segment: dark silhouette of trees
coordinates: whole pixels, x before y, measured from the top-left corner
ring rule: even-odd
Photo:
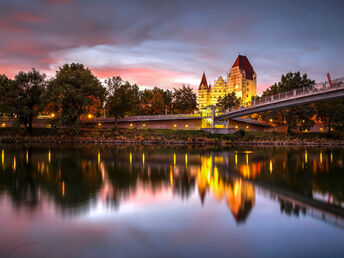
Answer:
[[[296,129],[302,130],[309,130],[314,124],[314,118],[316,111],[313,105],[301,105],[294,107],[286,108],[275,111],[266,112],[262,114],[262,118],[267,121],[272,119],[275,124],[287,126],[288,133],[290,133]],[[282,75],[280,82],[276,83],[264,91],[262,97],[272,96],[279,93],[288,91],[293,90],[301,89],[305,87],[313,87],[316,82],[308,78],[307,74],[301,75],[299,71],[294,73],[290,72],[285,75]]]
[[[55,124],[64,127],[70,127],[78,131],[80,118],[86,118],[88,113],[92,112],[92,115],[99,115],[101,112],[105,98],[106,91],[100,82],[92,73],[88,68],[86,68],[81,64],[71,63],[73,64],[66,64],[56,72],[55,78],[52,79],[49,84],[46,95],[46,102],[54,113],[56,113],[56,117]]]
[[[1,102],[1,111],[6,114],[17,117],[18,123],[22,125],[26,128],[28,132],[31,132],[32,130],[33,119],[37,117],[39,113],[43,108],[42,99],[42,95],[45,91],[46,87],[46,76],[35,69],[33,69],[26,73],[21,71],[16,75],[14,80],[10,80],[5,76],[1,76],[0,80]]]
[[[241,104],[241,99],[239,98],[237,98],[236,94],[233,92],[226,95],[222,98],[223,97],[219,97],[218,102],[216,106],[219,108],[220,112],[224,112],[228,109],[234,107],[239,106],[240,102]]]

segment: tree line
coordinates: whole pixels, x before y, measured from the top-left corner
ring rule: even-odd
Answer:
[[[92,117],[98,117],[102,116],[113,117],[117,119],[127,116],[138,115],[150,115],[170,113],[192,113],[197,110],[197,97],[190,86],[183,85],[182,88],[174,88],[173,91],[157,88],[140,90],[138,85],[129,83],[118,76],[114,76],[105,80],[103,83],[94,75],[90,69],[81,64],[73,63],[61,66],[53,78],[47,79],[46,75],[33,68],[33,69],[27,72],[19,72],[12,80],[5,75],[0,75],[0,114],[4,116],[13,117],[17,118],[18,125],[22,125],[31,133],[33,121],[40,114],[52,115],[52,127],[59,126],[72,128],[78,130],[80,127],[80,120]]]

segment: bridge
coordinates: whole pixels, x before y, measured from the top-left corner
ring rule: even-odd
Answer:
[[[266,97],[251,101],[244,107],[239,107],[229,110],[225,113],[217,116],[215,118],[216,121],[222,121],[240,117],[258,113],[263,112],[284,108],[307,104],[332,100],[342,98],[344,98],[344,77],[332,81],[332,83],[328,82],[319,83],[311,87],[306,87],[285,92],[280,93],[272,96]]]

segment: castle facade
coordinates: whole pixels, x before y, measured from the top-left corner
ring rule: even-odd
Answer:
[[[254,70],[247,57],[239,54],[227,76],[227,82],[220,76],[216,81],[213,87],[209,84],[209,86],[204,72],[200,84],[198,91],[198,104],[200,109],[206,107],[210,105],[216,105],[219,97],[223,97],[228,94],[234,92],[238,98],[241,98],[242,104],[244,104],[251,101],[252,97],[256,96],[257,80],[256,74]]]

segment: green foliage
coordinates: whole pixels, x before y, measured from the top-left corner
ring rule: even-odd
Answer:
[[[76,132],[79,128],[79,119],[86,116],[89,113],[96,115],[100,113],[105,99],[105,89],[100,82],[92,73],[88,68],[86,68],[81,64],[71,63],[73,64],[66,64],[56,72],[55,78],[50,81],[45,99],[49,109],[57,113],[56,120],[56,124],[65,127],[72,127]]]
[[[173,95],[173,112],[176,113],[183,113],[181,114],[188,113],[193,113],[197,108],[197,99],[196,95],[190,87],[189,85],[187,86],[183,85],[182,88],[178,89],[174,88]]]
[[[108,78],[105,82],[108,92],[107,100],[105,105],[108,115],[115,117],[117,119],[123,117],[127,115],[135,115],[139,101],[139,89],[137,85],[132,85],[128,82],[124,82],[119,76],[116,77]]]
[[[2,115],[6,115],[11,116],[15,113],[15,108],[14,110],[16,98],[16,91],[13,89],[15,88],[14,81],[10,79],[5,75],[0,75],[0,112]]]
[[[268,121],[272,119],[274,124],[279,125],[286,125],[288,129],[289,134],[296,129],[303,130],[309,130],[314,124],[313,119],[316,113],[314,105],[303,105],[295,107],[286,108],[279,110],[266,112],[261,115],[264,120]],[[301,76],[300,72],[292,73],[290,72],[285,75],[282,75],[280,82],[276,83],[263,92],[262,97],[272,96],[279,93],[296,89],[300,89],[304,87],[313,87],[315,83],[314,81],[309,79],[305,73]]]
[[[14,81],[10,80],[3,76],[1,78],[1,89],[2,93],[1,106],[2,112],[11,116],[13,113],[17,117],[19,124],[24,125],[28,132],[32,132],[32,127],[33,119],[38,116],[43,107],[41,97],[45,90],[46,84],[45,78],[45,74],[40,74],[38,70],[33,69],[27,73],[23,72],[19,72],[15,77]]]
[[[216,107],[221,111],[219,112],[224,112],[228,109],[234,107],[239,106],[241,102],[241,99],[239,98],[237,98],[236,94],[233,92],[226,95],[222,98],[223,97],[219,97]]]
[[[138,114],[143,115],[165,114],[165,111],[170,112],[170,109],[172,101],[172,92],[168,90],[164,90],[156,87],[154,89],[150,90],[151,89],[146,89],[142,91],[140,91],[140,102],[139,107]]]
[[[334,101],[321,103],[317,103],[316,106],[317,113],[317,117],[320,118],[324,125],[327,129],[328,132],[333,131],[331,130],[343,129],[344,125],[344,106],[343,101],[339,100],[341,101]]]

